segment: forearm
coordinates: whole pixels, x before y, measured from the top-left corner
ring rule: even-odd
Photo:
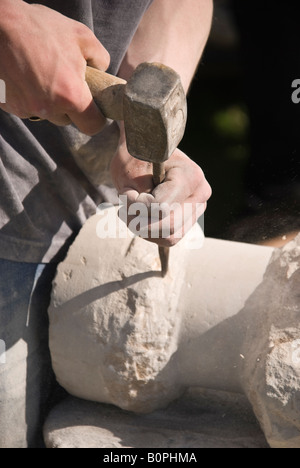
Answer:
[[[128,79],[133,71],[139,63],[146,61],[151,62],[159,62],[171,67],[179,73],[184,87],[187,92],[204,49],[210,31],[212,15],[212,0],[155,0],[144,16],[132,41],[125,57],[121,65],[119,73],[123,78]]]
[[[145,15],[130,45],[119,71],[120,76],[128,80],[136,66],[143,61],[160,62],[174,69],[180,75],[186,93],[189,87],[205,46],[210,29],[212,13],[212,5],[211,0],[155,0]],[[123,125],[121,125],[121,136],[119,150],[111,162],[111,173],[115,186],[120,194],[127,196],[128,207],[135,202],[145,204],[149,210],[153,203],[162,206],[177,207],[181,215],[187,203],[191,208],[188,218],[182,217],[182,226],[175,225],[174,218],[171,213],[165,215],[164,220],[170,227],[170,236],[166,238],[162,235],[159,239],[149,236],[148,240],[154,241],[163,246],[170,246],[175,244],[204,211],[207,201],[211,194],[211,190],[201,169],[187,156],[177,148],[164,165],[166,176],[163,182],[154,188],[151,164],[131,157],[127,150]]]
[[[176,70],[181,77],[186,92],[187,92],[204,49],[210,31],[212,15],[212,0],[155,0],[144,16],[125,56],[119,71],[119,75],[128,80],[136,66],[140,63],[146,61],[150,62],[157,61],[169,66]],[[138,177],[138,173],[142,170],[152,172],[144,161],[132,160],[126,149],[124,126],[120,124],[121,130],[120,147],[117,155],[112,164],[112,175],[118,189],[120,189],[118,182],[120,169],[124,165],[123,171],[128,173],[132,177]]]

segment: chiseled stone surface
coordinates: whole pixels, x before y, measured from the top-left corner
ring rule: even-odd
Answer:
[[[106,239],[101,241],[97,236],[98,214],[88,221],[70,249],[65,261],[59,265],[54,284],[49,314],[50,322],[50,347],[54,372],[58,381],[71,395],[94,402],[107,403],[135,413],[145,413],[161,410],[163,419],[168,413],[167,406],[191,387],[203,387],[221,391],[245,393],[251,404],[269,445],[273,447],[300,447],[300,333],[299,292],[300,236],[280,249],[207,239],[202,249],[191,250],[191,243],[202,234],[196,225],[188,237],[172,249],[170,257],[170,273],[161,279],[157,246],[138,238]],[[69,404],[74,409],[77,404],[82,408],[88,402],[72,399],[54,412],[46,425],[46,433],[56,434],[56,418],[64,418],[64,412],[70,416]],[[86,408],[102,414],[91,425],[102,431],[102,423],[109,413],[123,418],[121,410],[104,409],[94,403]],[[65,432],[61,444],[46,436],[49,446],[68,444],[67,438],[80,429],[70,430],[68,420],[58,424]]]
[[[244,390],[250,401],[271,447],[300,448],[300,233],[295,239],[287,244],[282,249],[275,250],[265,274],[263,281],[246,304],[245,310],[252,318],[252,325],[247,330],[242,351],[245,357],[242,373]]]
[[[97,225],[101,217],[96,215],[88,221],[69,251],[66,260],[59,265],[54,284],[51,304],[49,309],[50,325],[50,345],[53,368],[59,383],[72,395],[94,401],[112,403],[124,409],[141,412],[146,412],[166,405],[181,393],[180,385],[175,385],[176,377],[176,369],[168,365],[171,357],[176,351],[180,319],[176,308],[185,270],[184,249],[176,248],[170,262],[171,275],[162,280],[157,246],[140,238],[110,239],[101,240],[96,236]]]

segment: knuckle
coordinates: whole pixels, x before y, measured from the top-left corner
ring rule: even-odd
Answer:
[[[203,171],[200,166],[195,163],[194,174],[195,174],[195,178],[197,178],[197,180],[201,181],[206,178],[205,177]]]
[[[111,59],[110,56],[109,52],[105,49],[103,47],[103,53],[102,58],[103,66],[104,70],[107,70],[109,67]]]
[[[206,188],[207,192],[206,191],[207,199],[209,199],[211,197],[212,193],[212,189],[211,185],[207,182],[206,184]]]
[[[201,168],[197,165],[194,173],[195,177],[195,180],[197,180],[197,183],[198,189],[200,193],[200,197],[202,201],[206,201],[211,197],[212,193],[212,189],[210,185],[206,179],[204,173]]]
[[[88,40],[94,35],[90,28],[86,25],[82,23],[75,21],[75,23],[74,27],[75,33],[79,39]]]
[[[210,185],[206,182],[204,190],[204,198],[206,202],[212,195],[212,189]]]
[[[76,27],[76,32],[79,44],[81,44],[82,50],[88,50],[91,46],[93,50],[97,51],[97,55],[99,55],[99,47],[100,49],[100,59],[102,67],[104,70],[108,68],[110,64],[110,54],[97,38],[91,29],[87,26],[83,24],[78,23]]]
[[[57,82],[53,90],[53,103],[55,108],[61,110],[68,112],[74,112],[78,110],[82,105],[82,92],[79,86],[76,81],[66,80],[61,80]]]

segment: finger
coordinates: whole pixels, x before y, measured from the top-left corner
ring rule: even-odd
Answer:
[[[87,64],[88,65],[94,68],[98,69],[102,71],[106,71],[108,69],[110,62],[110,56],[107,50],[102,47],[102,52],[97,55],[85,54],[84,54]]]
[[[162,236],[156,237],[152,235],[147,238],[148,241],[156,244],[163,247],[171,247],[177,244],[180,240],[184,238],[190,230],[191,230],[195,223],[191,224],[187,226],[181,227],[170,236]],[[151,232],[150,230],[149,228],[149,232]]]
[[[82,93],[80,98],[75,105],[75,110],[67,113],[71,120],[78,128],[82,132],[86,134],[91,136],[96,134],[100,132],[105,127],[106,123],[106,119],[101,112],[95,103],[92,96],[88,86],[85,80],[82,86]]]
[[[155,201],[160,203],[167,202],[171,205],[173,203],[183,203],[189,201],[206,202],[210,197],[212,192],[210,186],[205,178],[203,172],[198,179],[189,178],[182,173],[181,168],[175,168],[170,170],[164,182],[160,184],[152,191]],[[189,183],[185,182],[189,179]]]
[[[149,209],[151,208],[151,204],[155,202],[153,195],[149,193],[144,192],[140,193],[136,190],[132,188],[124,188],[124,189],[120,195],[126,197],[128,206],[129,206],[134,203],[143,203]]]
[[[89,66],[96,68],[102,71],[106,71],[108,69],[110,62],[110,54],[106,49],[96,37],[88,27],[87,34],[82,36],[81,43],[81,50],[86,61]]]
[[[169,205],[165,203],[157,204],[158,205],[157,209],[152,209],[149,219],[149,236],[152,239],[162,240],[166,243],[163,245],[171,245],[174,239],[180,239],[185,236],[188,231],[189,231],[206,209],[206,203],[196,203],[187,201],[186,203]]]
[[[52,123],[58,126],[65,126],[71,124],[72,122],[69,116],[65,114],[63,115],[58,115],[48,116],[47,119],[48,120]]]
[[[166,172],[166,176],[164,181],[153,189],[152,193],[156,201],[160,203],[164,202],[168,202],[170,204],[177,202],[181,203],[191,196],[194,190],[194,183],[187,183],[187,179],[188,180],[193,182],[193,178],[189,177],[183,173],[182,167],[173,167]]]
[[[134,197],[131,204],[126,203],[121,210],[119,214],[121,218],[127,225],[130,230],[133,230],[134,234],[153,242],[163,246],[171,246],[176,244],[179,240],[185,236],[205,210],[207,203],[202,203],[188,202],[181,205],[178,204],[170,206],[166,203],[159,204],[157,203],[151,204],[151,210],[148,210],[144,202],[144,197]]]

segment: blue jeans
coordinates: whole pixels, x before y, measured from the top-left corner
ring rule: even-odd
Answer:
[[[52,370],[48,342],[48,317],[47,310],[50,300],[52,281],[55,275],[57,264],[38,264],[13,262],[0,259],[0,340],[1,345],[0,374],[0,448],[21,448],[42,446],[42,426],[49,399],[55,385],[55,380]]]

